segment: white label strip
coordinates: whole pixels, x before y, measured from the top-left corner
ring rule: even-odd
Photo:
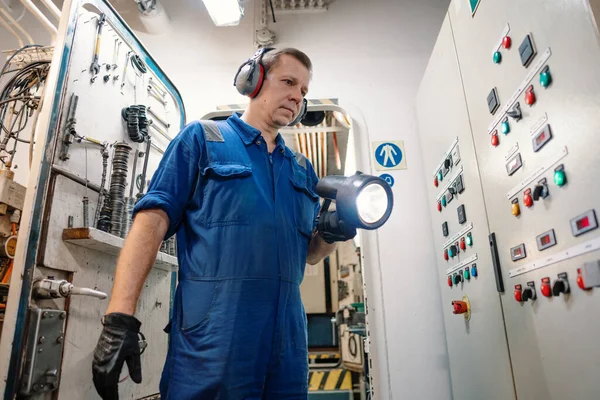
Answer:
[[[507,155],[505,157],[505,161],[507,161],[518,151],[519,147],[518,141],[509,151]]]
[[[542,166],[537,169],[524,179],[516,186],[507,193],[507,197],[509,200],[520,192],[523,188],[531,183],[531,182],[544,173],[566,156],[568,152],[566,145],[562,150],[543,166]]]
[[[456,265],[447,269],[445,274],[449,275],[458,270],[469,264],[470,264],[478,259],[477,253],[472,256]]]
[[[552,255],[540,260],[537,260],[521,267],[509,270],[509,277],[512,278],[526,273],[541,268],[563,261],[594,251],[600,250],[600,237],[597,237],[586,242],[579,244],[561,252]]]
[[[541,54],[541,58],[532,66],[530,71],[526,77],[502,109],[501,111],[491,124],[488,129],[488,133],[491,134],[498,124],[505,116],[507,112],[511,109],[519,97],[527,87],[533,78],[549,59],[552,53],[549,47],[545,52]]]
[[[502,45],[503,38],[508,35],[508,34],[510,31],[510,27],[508,23],[507,23],[500,38],[500,39],[497,44],[494,48],[492,52],[493,53],[494,53],[499,50]]]
[[[547,113],[543,113],[545,114],[540,118],[540,120],[535,123],[530,130],[530,134],[532,137],[537,134],[542,127],[544,127],[548,119]]]
[[[443,245],[442,250],[445,249],[456,242],[458,239],[467,233],[473,228],[473,224],[469,223],[468,225],[463,228],[463,229],[453,236]]]
[[[447,150],[443,157],[442,161],[439,163],[433,174],[434,178],[437,174],[437,173],[442,167],[446,159],[452,152],[452,151],[454,148],[458,143],[458,137],[456,137],[454,141],[452,143],[449,149],[450,150]]]
[[[463,166],[461,165],[458,170],[454,175],[443,188],[440,194],[439,193],[435,201],[440,201],[441,199],[445,194],[448,190],[451,185],[453,185],[458,176],[463,172]]]

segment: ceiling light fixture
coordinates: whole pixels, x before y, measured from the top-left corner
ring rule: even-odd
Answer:
[[[233,26],[238,25],[244,14],[244,8],[239,0],[203,0],[206,8],[213,21],[216,26]]]

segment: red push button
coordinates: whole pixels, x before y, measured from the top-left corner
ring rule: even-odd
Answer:
[[[445,249],[444,252],[444,258],[447,262],[449,260],[448,249]],[[449,279],[451,279],[450,277]]]
[[[520,285],[515,285],[514,296],[515,300],[518,302],[522,302],[522,286]]]
[[[581,274],[581,269],[577,269],[577,274],[578,272],[577,279],[577,284],[581,290],[588,290],[591,288],[587,288],[583,279],[583,277]]]
[[[495,147],[497,147],[499,144],[499,138],[497,132],[497,130],[496,130],[492,133],[491,140],[491,144]]]
[[[451,287],[453,286],[453,281],[451,276],[448,276],[448,286]]]
[[[438,211],[441,212],[442,210],[442,206],[441,201],[438,201],[437,206]]]
[[[452,301],[453,309],[454,307],[453,314],[462,314],[467,312],[468,310],[467,303],[463,301]]]
[[[508,49],[511,47],[512,41],[511,37],[509,36],[505,36],[502,40],[502,47],[506,48],[504,49]]]
[[[438,187],[438,183],[439,185],[438,181],[437,174],[435,178],[434,176],[434,186],[437,187]]]
[[[531,207],[533,204],[533,198],[531,195],[531,189],[527,189],[524,193],[524,196],[523,201],[526,207]]]
[[[525,96],[525,103],[529,105],[533,105],[536,101],[536,97],[534,92],[533,90],[533,86],[531,85],[527,88]]]
[[[550,278],[548,277],[544,277],[546,278],[542,278],[542,282],[541,289],[542,294],[546,297],[550,297],[552,296],[552,292],[550,284]]]
[[[462,250],[466,250],[466,244],[464,236],[462,239],[461,237],[460,244],[460,249]]]

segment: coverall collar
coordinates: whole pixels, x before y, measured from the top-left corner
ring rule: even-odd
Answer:
[[[240,118],[241,114],[237,113],[233,113],[231,117],[228,119],[228,123],[233,127],[240,137],[245,145],[250,145],[261,135],[261,131],[253,127],[245,122]],[[275,140],[276,145],[274,150],[282,150],[286,149],[285,141],[279,132]],[[293,157],[290,151],[284,151],[284,154],[289,157]]]

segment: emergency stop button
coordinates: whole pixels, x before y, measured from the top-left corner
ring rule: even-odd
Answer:
[[[453,301],[452,300],[453,309],[454,307],[453,314],[462,314],[467,312],[468,311],[468,307],[466,302],[457,300]]]

